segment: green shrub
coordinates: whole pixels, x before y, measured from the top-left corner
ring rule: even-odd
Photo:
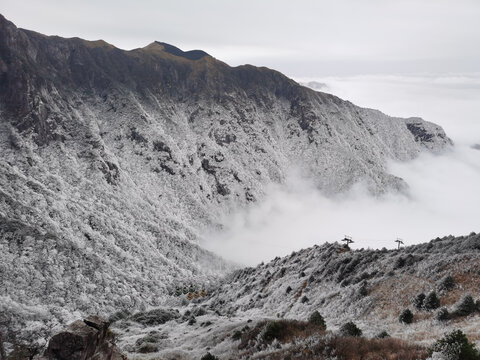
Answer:
[[[463,296],[457,303],[455,307],[455,314],[458,316],[467,316],[473,313],[477,310],[477,307],[475,302],[470,294],[466,294],[468,295]]]
[[[437,341],[430,349],[430,353],[437,352],[443,354],[447,360],[480,360],[480,354],[476,349],[474,344],[470,343],[465,335],[462,331],[458,330],[454,330],[443,338]]]
[[[424,301],[424,309],[428,311],[434,310],[440,307],[440,301],[436,293],[437,292],[431,291],[426,297]]]
[[[324,319],[321,314],[317,311],[314,311],[309,318],[309,321],[310,323],[320,327],[325,330],[326,328],[326,324]]]
[[[410,324],[413,322],[413,314],[408,308],[404,310],[403,310],[399,317],[399,320],[401,323]]]
[[[362,336],[362,331],[357,326],[354,322],[348,322],[341,327],[340,330],[341,335],[345,336],[354,337],[358,337]]]

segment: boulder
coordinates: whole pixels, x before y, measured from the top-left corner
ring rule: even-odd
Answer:
[[[64,330],[52,337],[42,359],[47,360],[86,360],[91,359],[98,360],[116,360],[127,359],[120,352],[113,342],[108,330],[109,323],[104,319],[96,315],[91,315],[82,320],[78,320],[72,323]]]

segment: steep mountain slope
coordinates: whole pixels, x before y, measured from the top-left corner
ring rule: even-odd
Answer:
[[[232,267],[197,245],[201,228],[218,225],[218,215],[261,198],[265,184],[282,182],[291,165],[299,166],[326,194],[342,191],[363,180],[374,194],[405,187],[404,181],[386,172],[387,159],[410,160],[424,150],[439,152],[452,144],[440,127],[417,118],[402,119],[389,117],[375,110],[363,109],[329,94],[319,93],[301,86],[277,72],[248,65],[232,68],[199,50],[184,52],[168,44],[155,42],[141,49],[123,51],[104,42],[52,37],[17,28],[0,15],[0,224],[0,286],[2,311],[12,313],[18,311],[39,312],[38,305],[58,315],[59,309],[106,312],[119,308],[140,308],[161,303],[178,282],[207,283]]]

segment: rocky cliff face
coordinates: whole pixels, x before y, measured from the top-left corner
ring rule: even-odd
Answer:
[[[405,188],[404,182],[385,171],[387,159],[410,160],[424,150],[440,152],[451,143],[440,127],[417,118],[404,119],[389,117],[376,110],[364,109],[331,95],[314,91],[299,85],[276,71],[247,65],[233,68],[198,50],[186,52],[167,44],[155,42],[141,49],[123,51],[104,42],[51,37],[18,28],[0,15],[0,283],[2,311],[38,314],[38,305],[45,311],[70,310],[109,312],[119,308],[161,304],[178,282],[206,283],[232,267],[197,245],[199,231],[204,227],[217,225],[218,216],[236,206],[243,206],[262,197],[264,186],[272,182],[281,183],[292,164],[298,167],[326,193],[342,192],[358,181],[364,181],[373,193]]]

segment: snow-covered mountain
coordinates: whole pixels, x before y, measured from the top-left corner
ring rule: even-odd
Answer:
[[[376,110],[362,108],[329,94],[313,91],[273,70],[246,65],[233,68],[200,50],[184,52],[168,44],[155,42],[143,48],[124,51],[102,41],[89,41],[48,36],[18,28],[0,15],[0,310],[5,314],[50,312],[61,318],[63,310],[107,313],[119,308],[141,308],[161,304],[178,283],[208,283],[233,267],[198,245],[199,233],[206,227],[217,226],[219,215],[259,199],[270,182],[281,183],[292,164],[298,167],[325,193],[341,192],[362,180],[374,194],[406,188],[404,181],[388,173],[385,164],[390,159],[405,161],[415,158],[422,151],[442,152],[451,142],[439,126],[416,118],[402,119],[388,116]]]

